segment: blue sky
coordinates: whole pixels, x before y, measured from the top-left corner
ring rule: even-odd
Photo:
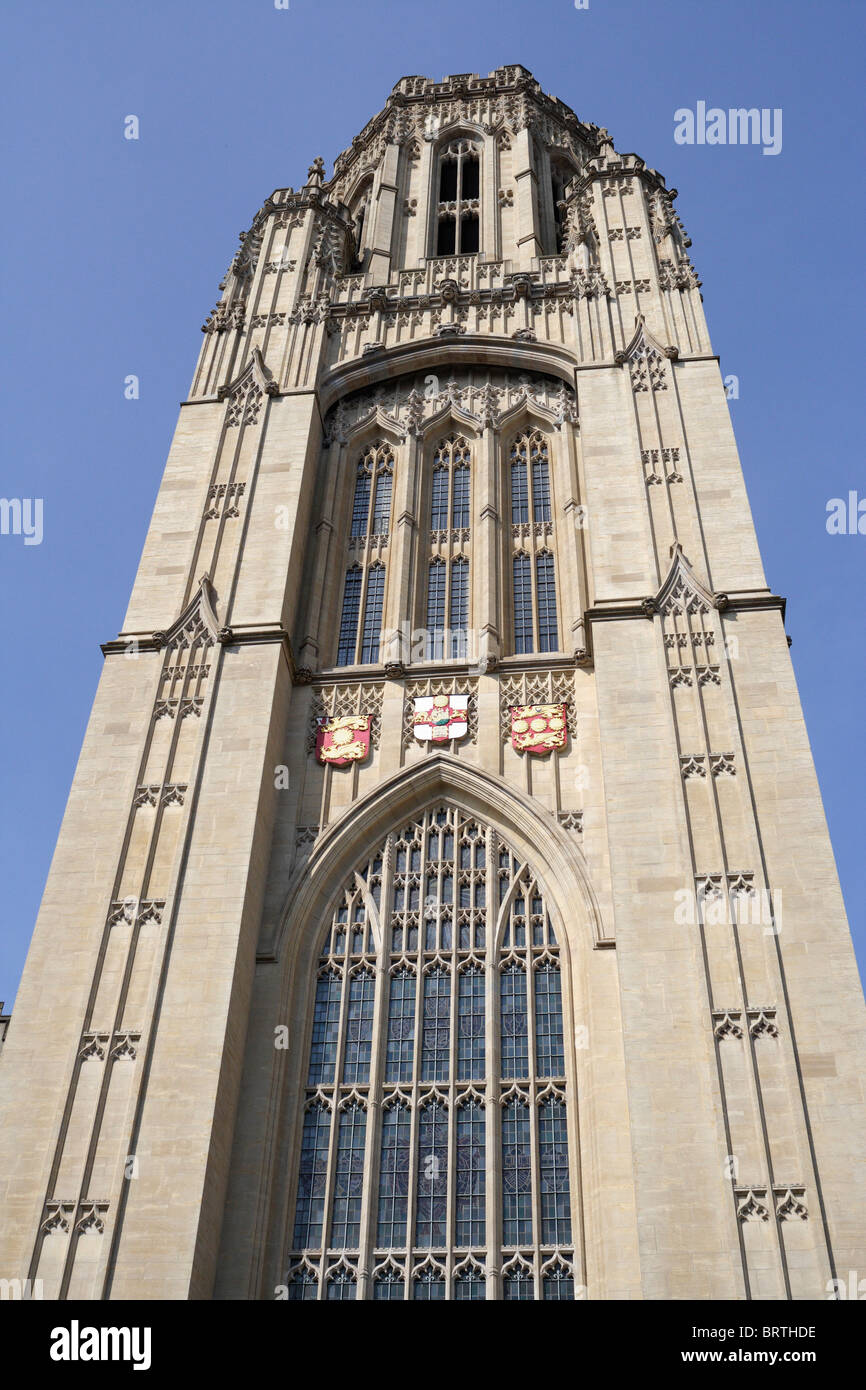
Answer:
[[[102,662],[99,643],[118,633],[181,400],[187,392],[206,317],[242,230],[274,187],[302,183],[311,158],[322,153],[328,165],[379,108],[400,75],[480,71],[519,62],[583,118],[608,127],[620,151],[636,151],[676,187],[723,372],[738,375],[741,395],[731,407],[769,584],[787,597],[793,658],[861,967],[866,959],[866,889],[863,877],[864,674],[863,607],[866,536],[827,534],[827,501],[854,491],[866,499],[861,420],[864,182],[859,166],[866,6],[801,0],[593,0],[581,11],[569,0],[437,0],[437,4],[294,0],[282,11],[270,0],[152,0],[141,4],[75,4],[8,8],[0,73],[7,211],[2,228],[6,324],[3,497],[44,498],[44,540],[26,547],[21,536],[0,535],[0,600],[5,662],[1,723],[3,928],[0,938],[0,1000],[14,997]],[[674,112],[698,104],[783,109],[783,144],[775,158],[755,147],[676,144]],[[123,139],[124,117],[140,120],[140,140]],[[124,399],[126,375],[140,377],[140,399]]]

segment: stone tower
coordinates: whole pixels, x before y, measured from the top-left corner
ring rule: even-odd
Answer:
[[[111,641],[0,1067],[0,1277],[42,1279],[45,1298],[813,1299],[866,1262],[856,1194],[865,1149],[863,1001],[784,630],[784,601],[767,587],[688,239],[664,179],[513,66],[480,76],[405,77],[326,177],[317,158],[303,187],[269,196],[243,237],[206,325],[121,634]]]

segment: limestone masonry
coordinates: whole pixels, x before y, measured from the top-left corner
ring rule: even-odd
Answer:
[[[318,158],[301,189],[276,189],[243,235],[204,330],[121,634],[104,645],[104,667],[0,1065],[0,1279],[41,1279],[46,1299],[826,1299],[829,1280],[866,1272],[863,1196],[866,1051],[862,994],[784,630],[784,601],[767,586],[690,245],[663,178],[512,65],[487,76],[404,77],[327,177]]]

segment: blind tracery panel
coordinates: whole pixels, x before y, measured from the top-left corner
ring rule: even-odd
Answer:
[[[491,828],[450,806],[438,806],[395,833],[347,885],[329,926],[316,972],[287,1294],[292,1299],[573,1299],[574,1279],[560,951],[538,880]]]

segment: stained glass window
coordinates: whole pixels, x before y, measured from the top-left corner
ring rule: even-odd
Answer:
[[[399,826],[352,875],[332,912],[311,986],[311,1017],[295,1182],[291,1248],[287,1253],[287,1295],[291,1300],[402,1299],[425,1301],[573,1299],[576,1286],[569,1167],[563,961],[541,882],[492,827],[452,805],[442,804]],[[490,1072],[490,1047],[499,1064]],[[489,1276],[491,1261],[503,1271]]]

